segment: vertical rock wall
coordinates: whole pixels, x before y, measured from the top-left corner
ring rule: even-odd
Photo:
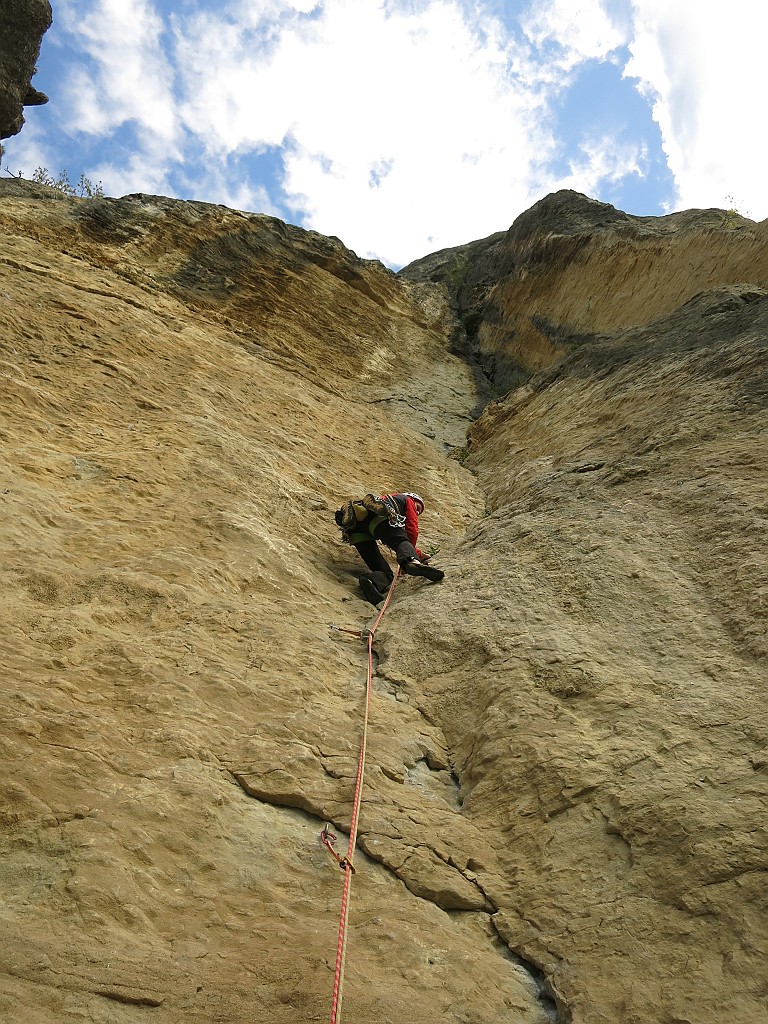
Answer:
[[[489,408],[464,437],[479,398],[470,366],[454,354],[457,327],[438,285],[406,280],[322,237],[265,217],[146,196],[77,201],[20,181],[0,182],[0,288],[7,313],[0,345],[3,665],[0,1010],[14,1024],[92,1021],[321,1021],[329,1015],[343,877],[318,837],[327,821],[346,846],[365,703],[366,645],[346,630],[365,629],[375,615],[357,591],[358,558],[339,542],[331,513],[342,499],[366,489],[415,488],[427,499],[421,534],[448,575],[440,586],[402,578],[376,637],[368,751],[350,920],[343,1013],[360,1024],[415,1020],[438,1024],[763,1022],[766,990],[766,602],[766,292],[757,282],[710,291],[640,328],[580,325],[569,357]],[[592,259],[581,270],[585,295],[625,250],[621,239],[601,247],[595,225]],[[545,251],[533,305],[552,301]],[[680,279],[672,240],[665,265]]]

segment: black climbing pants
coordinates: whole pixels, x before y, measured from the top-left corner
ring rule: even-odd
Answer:
[[[374,575],[383,574],[386,579],[386,587],[382,588],[374,577],[373,582],[381,592],[387,588],[392,583],[394,576],[391,566],[381,553],[377,541],[381,541],[395,552],[398,563],[401,567],[411,559],[418,557],[416,550],[402,527],[393,527],[388,522],[384,521],[375,529],[372,540],[357,542],[355,546],[363,560]]]

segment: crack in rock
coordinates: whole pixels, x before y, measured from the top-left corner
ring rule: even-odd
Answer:
[[[89,990],[95,995],[127,1005],[158,1007],[163,1005],[164,997],[143,993],[134,993],[112,988],[104,989],[102,988]]]
[[[486,914],[504,951],[504,955],[530,978],[538,1001],[551,1024],[570,1024],[570,1014],[563,1000],[555,994],[543,968],[513,949],[501,933],[495,918],[498,908],[485,892],[477,879],[469,876],[453,862],[443,860],[433,848],[425,844],[419,848],[426,851],[460,876],[464,883],[474,889],[476,894],[471,899],[444,887],[439,889],[426,884],[420,884],[416,877],[402,872],[402,868],[418,856],[417,847],[407,847],[403,859],[398,866],[373,844],[381,845],[381,836],[373,833],[359,833],[358,846],[369,858],[399,879],[414,896],[432,903],[446,913],[458,911]],[[286,804],[276,801],[269,795],[257,796],[236,772],[229,773],[250,799],[257,799],[274,807],[297,810],[296,804]],[[297,808],[324,825],[328,823],[340,832],[346,831],[332,818],[319,815],[312,807],[304,806]],[[423,860],[416,866],[424,866]]]
[[[543,965],[532,958],[530,952],[525,952],[514,943],[514,938],[510,930],[501,921],[498,914],[491,914],[490,922],[510,960],[524,970],[531,979],[536,989],[537,997],[551,1024],[571,1024],[572,1015],[567,1003],[551,981]]]

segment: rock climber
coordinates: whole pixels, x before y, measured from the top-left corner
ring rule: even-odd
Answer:
[[[383,495],[379,497],[369,494],[358,500],[346,502],[334,515],[345,542],[354,545],[370,572],[358,577],[363,596],[372,604],[377,604],[383,600],[394,579],[393,569],[380,551],[378,541],[382,542],[394,551],[401,570],[410,575],[425,577],[434,583],[444,579],[444,571],[427,564],[431,556],[416,548],[419,531],[419,517],[424,511],[424,501],[418,494],[410,492]]]

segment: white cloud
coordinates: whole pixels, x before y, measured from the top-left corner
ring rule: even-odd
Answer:
[[[764,90],[763,49],[768,26],[768,8],[762,0],[733,0],[727,6],[693,0],[583,0],[576,6],[571,0],[547,0],[534,6],[525,26],[528,36],[539,48],[552,47],[554,64],[565,73],[588,59],[616,59],[619,48],[627,44],[631,57],[624,70],[625,77],[637,79],[638,91],[648,100],[662,134],[662,144],[677,192],[674,208],[724,206],[736,201],[744,213],[757,217],[768,216],[768,195],[764,183],[759,137]],[[615,177],[602,160],[610,157],[617,168],[632,167],[634,159],[630,151],[611,153],[602,147],[586,146],[586,161],[571,160],[580,190],[599,189],[599,181]],[[636,173],[642,173],[644,159],[638,159]]]
[[[703,4],[697,0],[632,0],[635,28],[625,75],[639,79],[639,87],[653,102],[654,116],[660,126],[670,169],[675,176],[678,209],[731,205],[732,196],[743,211],[758,219],[768,216],[762,141],[763,99],[765,94],[764,43],[768,29],[768,9],[762,0],[732,0],[727,6]]]
[[[604,60],[626,41],[626,28],[619,17],[607,9],[603,0],[581,0],[577,5],[571,0],[539,0],[531,8],[527,16],[523,20],[524,31],[528,39],[539,49],[549,45],[557,52],[548,58],[560,72],[568,72],[584,61],[593,59]]]
[[[163,138],[168,147],[175,145],[176,123],[172,90],[172,69],[164,52],[161,38],[163,24],[149,0],[134,0],[129,4],[119,0],[94,0],[89,4],[84,0],[60,0],[55,13],[65,32],[75,37],[82,52],[90,58],[87,63],[72,69],[69,79],[64,85],[62,109],[67,110],[70,129],[95,134],[103,134],[130,120],[136,121],[143,129]]]
[[[56,46],[68,45],[76,55],[51,100],[66,134],[76,137],[84,135],[90,140],[112,140],[109,157],[97,157],[84,172],[92,182],[103,181],[107,194],[118,195],[139,191],[173,194],[169,183],[173,162],[182,159],[183,134],[179,125],[173,92],[174,72],[164,37],[164,25],[150,0],[134,0],[129,4],[119,0],[60,0],[55,9],[54,42]],[[50,139],[43,146],[48,167],[54,161]],[[82,166],[80,152],[69,161],[69,168]]]
[[[752,143],[761,129],[756,114],[762,95],[760,45],[767,25],[762,0],[732,0],[725,16],[694,0],[480,0],[202,0],[178,5],[164,23],[155,0],[59,0],[54,28],[76,54],[54,99],[71,133],[103,144],[89,178],[102,178],[109,194],[156,191],[274,213],[279,203],[300,223],[340,238],[362,255],[376,255],[393,265],[500,230],[545,193],[566,186],[595,196],[624,179],[643,178],[652,160],[644,141],[619,145],[600,128],[598,111],[590,136],[569,153],[557,135],[557,107],[585,62],[629,60],[625,71],[653,107],[682,205],[724,205],[729,195],[747,212],[766,214],[763,177]],[[272,146],[281,151],[277,182],[261,176],[270,159],[256,159]],[[45,143],[25,127],[24,147],[50,166]]]
[[[603,183],[616,183],[630,175],[636,175],[641,179],[647,172],[648,155],[646,146],[641,143],[629,143],[617,144],[615,137],[603,135],[590,137],[581,142],[578,153],[571,158],[569,175],[559,181],[559,188],[571,188],[591,196],[597,195]]]
[[[169,183],[175,166],[169,155],[162,137],[146,133],[141,138],[140,144],[125,153],[121,151],[119,157],[107,159],[97,163],[89,177],[102,181],[108,194],[117,196],[138,192],[157,194],[174,195],[175,191]]]
[[[175,23],[186,99],[181,109],[186,129],[202,134],[209,154],[241,153],[252,147],[286,144],[284,185],[293,209],[318,231],[340,235],[355,250],[396,264],[435,248],[451,245],[500,229],[523,206],[539,197],[537,183],[552,142],[538,124],[542,109],[540,83],[521,45],[486,15],[469,20],[466,7],[450,0],[402,4],[363,0],[325,0],[320,16],[310,19],[278,17],[274,3],[251,21],[251,34],[235,27],[225,9],[201,15],[195,22]]]
[[[29,179],[36,168],[46,168],[55,175],[64,169],[53,159],[45,131],[31,118],[25,125],[21,133],[3,141],[4,154],[2,160],[2,171],[13,176],[20,174]]]

